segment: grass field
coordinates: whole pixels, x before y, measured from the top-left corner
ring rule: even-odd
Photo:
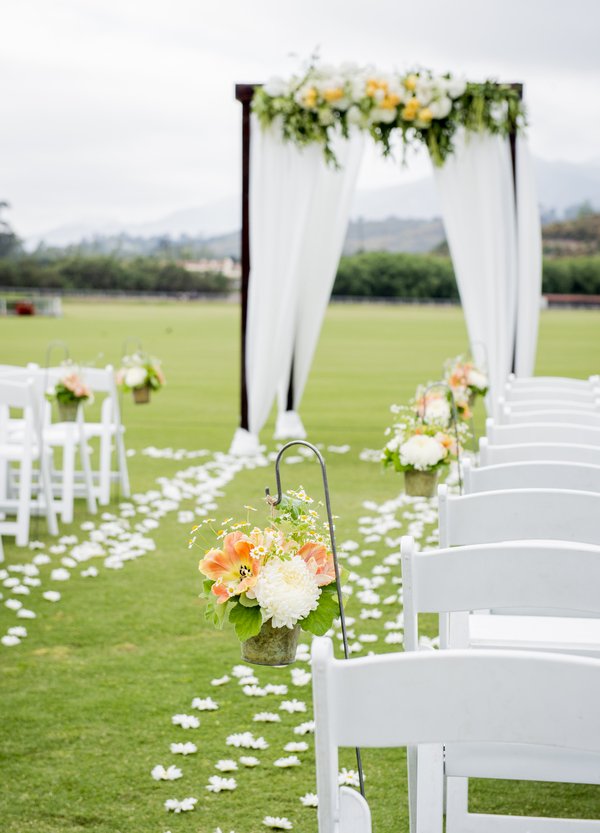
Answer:
[[[251,698],[243,694],[235,679],[219,688],[209,684],[239,664],[239,645],[230,631],[216,632],[203,623],[197,567],[199,553],[187,549],[189,523],[178,512],[195,510],[196,502],[187,498],[158,518],[157,528],[146,531],[157,549],[117,570],[104,569],[102,557],[72,569],[69,582],[50,581],[50,573],[70,552],[53,553],[42,522],[34,528],[34,536],[43,542],[52,562],[40,567],[41,584],[21,599],[38,617],[20,620],[4,604],[0,606],[0,635],[14,625],[25,625],[29,634],[19,646],[0,649],[0,712],[2,719],[0,804],[3,831],[10,833],[211,833],[219,826],[224,833],[260,833],[264,816],[286,816],[300,833],[316,831],[315,810],[303,807],[298,798],[315,788],[311,735],[296,736],[291,729],[310,718],[310,687],[293,687],[287,669],[258,669],[259,683],[287,683],[290,697],[306,701],[308,713],[281,714],[281,723],[252,723],[255,712],[277,712],[284,697]],[[239,311],[234,305],[134,303],[66,303],[63,320],[5,319],[0,328],[0,363],[44,362],[47,344],[56,338],[68,342],[72,355],[83,363],[118,364],[124,339],[135,337],[163,362],[169,385],[145,408],[123,401],[133,491],[140,494],[174,483],[190,485],[218,451],[226,451],[237,423],[238,395]],[[384,537],[366,544],[359,520],[367,512],[384,525],[384,504],[401,492],[398,477],[358,458],[361,450],[380,448],[390,403],[406,400],[419,382],[438,377],[444,359],[465,350],[466,335],[459,309],[360,305],[330,307],[301,412],[312,442],[324,444],[339,541],[355,540],[376,552],[355,568],[364,577],[390,552]],[[599,371],[600,312],[553,311],[542,314],[537,374],[584,376]],[[600,790],[592,787],[478,782],[473,791],[474,806],[494,811],[600,817]],[[399,751],[366,752],[367,787],[377,833],[408,830],[404,754]],[[216,459],[225,484],[218,492],[216,518],[239,514],[244,504],[259,506],[266,485],[275,488],[272,466],[248,468],[233,474],[229,464]],[[227,735],[248,730],[265,737],[270,749],[256,754],[262,765],[232,773],[238,784],[236,791],[213,794],[204,789],[218,759],[238,759],[242,751],[225,745]],[[346,612],[357,620],[356,631],[378,637],[376,650],[390,650],[384,625],[398,614],[397,604],[389,604],[380,620],[360,620],[361,604],[353,599]],[[321,494],[317,466],[307,461],[283,467],[284,487],[303,486],[316,497]],[[309,741],[301,766],[282,770],[272,765],[289,741]],[[154,782],[149,773],[156,764],[181,766],[183,778],[172,782]],[[194,812],[166,815],[164,800],[191,796],[199,799]],[[196,459],[141,454],[148,447],[211,451]],[[7,564],[30,563],[37,551],[21,550],[5,541]],[[88,519],[80,505],[74,524],[60,531],[84,541],[91,532],[80,527]],[[187,730],[171,724],[173,714],[197,714],[201,727]],[[192,698],[211,696],[219,705],[219,711],[197,712],[190,709]],[[169,744],[193,740],[199,751],[188,757],[172,755]],[[144,502],[135,502],[134,526],[156,513],[150,495],[151,513],[144,515]],[[62,599],[54,605],[41,597],[49,589],[61,591]],[[394,593],[393,569],[380,593]],[[97,578],[80,576],[91,563],[99,568]],[[116,517],[122,512],[117,495],[108,510]],[[272,419],[262,434],[271,451]],[[327,452],[328,446],[351,446],[347,453]],[[410,518],[392,536],[407,532]],[[349,752],[341,763],[353,767]]]

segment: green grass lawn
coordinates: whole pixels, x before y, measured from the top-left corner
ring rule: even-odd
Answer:
[[[316,812],[299,804],[299,796],[314,789],[312,736],[296,737],[291,728],[310,718],[310,687],[294,688],[287,669],[258,669],[259,683],[286,682],[289,695],[307,702],[309,714],[282,714],[281,723],[252,723],[255,712],[277,711],[283,697],[244,697],[235,679],[220,688],[209,685],[239,662],[239,646],[230,630],[216,632],[204,624],[197,564],[200,552],[187,549],[189,523],[179,522],[177,511],[169,511],[151,533],[157,549],[117,570],[105,569],[97,558],[98,577],[82,578],[78,567],[67,582],[50,582],[50,573],[68,553],[52,555],[52,563],[39,569],[43,585],[21,599],[38,617],[24,621],[0,604],[0,635],[13,625],[25,625],[29,636],[18,646],[0,649],[0,713],[2,717],[0,808],[5,833],[166,833],[210,833],[218,827],[225,833],[260,833],[264,815],[288,817],[300,833],[316,831]],[[62,319],[3,319],[0,330],[0,363],[44,362],[48,343],[58,339],[68,342],[72,356],[83,363],[118,364],[125,339],[135,338],[162,361],[169,383],[146,407],[123,400],[127,447],[137,453],[128,460],[134,493],[155,489],[158,477],[194,482],[192,465],[205,465],[209,457],[190,460],[152,458],[141,453],[146,447],[226,451],[238,421],[239,351],[239,310],[233,305],[182,303],[68,303]],[[401,492],[398,477],[358,458],[362,449],[381,447],[391,403],[407,400],[419,382],[439,377],[443,360],[464,350],[466,338],[461,312],[455,308],[347,305],[330,307],[301,411],[311,441],[324,445],[339,540],[358,539],[364,500],[381,505]],[[600,312],[553,311],[542,314],[537,374],[585,376],[599,371]],[[473,792],[476,807],[487,810],[600,817],[600,790],[590,787],[478,782]],[[368,792],[377,833],[408,830],[404,754],[396,750],[365,753]],[[204,789],[218,759],[239,758],[240,751],[224,745],[228,734],[247,730],[266,737],[270,749],[255,753],[262,765],[236,772],[237,790],[213,795]],[[266,485],[276,489],[271,466],[240,471],[219,496],[216,518],[241,514],[244,503],[259,506]],[[318,467],[310,461],[283,467],[284,488],[302,485],[316,497],[321,494]],[[277,769],[272,764],[287,742],[309,740],[299,768]],[[194,812],[167,816],[163,801],[188,796],[199,798]],[[157,764],[181,766],[183,779],[156,783],[149,772]],[[5,540],[7,564],[26,563],[36,555]],[[185,730],[170,723],[177,713],[198,714],[200,728]],[[389,552],[382,541],[371,544],[376,553],[356,570],[365,574]],[[193,712],[191,698],[210,696],[220,704],[217,712]],[[199,751],[188,757],[171,755],[169,743],[192,740]],[[369,622],[362,629],[380,637],[376,649],[389,650],[382,621]],[[88,519],[81,504],[74,523],[60,532],[86,539],[80,525]],[[63,593],[57,605],[41,599],[41,592],[50,588]],[[49,547],[54,543],[39,522],[33,534]],[[263,441],[272,449],[273,418],[263,432]],[[327,453],[327,446],[349,444],[348,454]],[[352,599],[347,612],[358,620],[361,605]],[[117,495],[107,511],[119,513]],[[194,501],[184,500],[180,509],[194,509]],[[484,414],[479,409],[476,421],[481,430]],[[341,763],[352,768],[350,752]]]

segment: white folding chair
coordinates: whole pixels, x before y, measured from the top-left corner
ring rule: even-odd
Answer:
[[[507,463],[474,468],[470,459],[465,458],[462,464],[463,492],[465,494],[521,488],[539,488],[562,489],[591,492],[600,492],[600,465],[595,465],[555,461],[528,461]]]
[[[569,752],[573,760],[600,755],[600,661],[588,658],[528,652],[474,650],[387,654],[347,660],[334,660],[332,640],[324,637],[313,640],[312,660],[319,833],[371,833],[369,804],[357,793],[338,785],[338,746],[382,747],[419,746],[419,750],[450,743],[460,751],[462,745],[494,742],[505,745],[553,747]],[[473,775],[458,755],[451,760],[442,761],[423,802],[416,807],[416,833],[442,833],[444,781],[451,777]],[[572,830],[569,821],[536,819],[536,830]],[[482,777],[503,778],[508,773],[502,760],[495,757]],[[597,824],[582,822],[576,830],[598,830]],[[600,768],[596,771],[594,783],[600,783]],[[486,817],[491,820],[488,830],[495,830],[493,816]],[[574,768],[571,779],[577,782],[579,773]]]
[[[552,408],[548,406],[540,410],[534,410],[514,409],[509,406],[499,407],[497,411],[498,422],[502,425],[541,424],[565,424],[571,426],[591,426],[600,429],[600,410],[571,410]]]
[[[29,541],[30,521],[31,515],[38,512],[45,515],[49,533],[56,536],[58,529],[51,489],[49,459],[44,445],[42,427],[37,397],[33,381],[16,381],[0,376],[0,513],[0,535],[14,535],[18,546],[26,546]],[[20,440],[15,440],[11,430],[11,410],[19,412]],[[34,463],[38,463],[38,483],[34,478]],[[16,515],[15,521],[6,519],[6,515]],[[0,538],[0,562],[4,557]]]
[[[479,468],[487,466],[530,461],[559,461],[600,466],[600,446],[578,445],[570,443],[541,443],[493,445],[486,436],[479,439]]]
[[[561,443],[600,446],[600,427],[586,426],[567,424],[552,424],[538,423],[507,425],[499,425],[491,418],[487,418],[486,423],[486,434],[491,444],[498,445],[502,444]]]
[[[600,399],[570,400],[566,401],[561,398],[526,398],[518,399],[499,397],[498,404],[500,413],[506,407],[510,408],[511,412],[521,412],[566,410],[578,412],[595,413],[600,412]]]
[[[571,541],[600,545],[600,494],[562,489],[515,489],[456,496],[448,494],[448,487],[444,484],[438,487],[439,525],[440,547],[516,540],[530,540],[535,539]]]
[[[489,648],[556,651],[600,657],[600,597],[597,591],[600,581],[600,547],[570,543],[526,541],[476,545],[417,554],[412,537],[404,537],[401,544],[404,597],[404,649],[415,652],[419,647],[418,617],[420,613],[438,613],[441,621],[451,619],[444,648]],[[457,756],[476,776],[498,756],[508,772],[512,754],[512,777],[530,780],[569,780],[574,768],[582,781],[587,782],[600,772],[600,756],[574,760],[561,750],[535,748],[507,750],[490,745],[470,748],[445,747],[445,759],[452,763]],[[468,812],[468,779],[452,778],[447,785],[447,830],[487,831],[489,819]],[[419,786],[416,770],[417,749],[409,751],[409,792],[413,818],[416,811],[418,790],[427,793],[431,777],[425,777],[426,764],[435,772],[440,767],[439,751],[424,750],[421,757],[422,782]],[[527,830],[531,821],[520,820],[519,826],[511,827],[512,821],[499,817],[495,822],[499,830]],[[470,612],[483,608],[500,608],[507,616],[488,616]],[[521,606],[541,615],[535,618],[517,615]],[[545,615],[548,608],[552,609],[553,617]]]
[[[594,388],[584,389],[560,389],[549,387],[520,388],[506,384],[502,398],[505,403],[515,406],[532,402],[550,402],[579,407],[598,407],[598,398],[600,394],[600,390]]]
[[[110,501],[111,484],[116,481],[119,485],[120,495],[125,498],[130,496],[130,489],[124,440],[124,427],[121,421],[114,369],[110,365],[103,368],[85,368],[82,373],[86,383],[92,390],[95,398],[102,397],[100,420],[96,422],[84,417],[83,428],[84,435],[87,440],[99,439],[99,460],[97,468],[92,465],[92,474],[96,496],[100,505],[107,505]],[[113,471],[112,462],[113,443],[115,448],[116,458],[116,466]]]

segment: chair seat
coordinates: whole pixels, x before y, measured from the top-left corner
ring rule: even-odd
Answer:
[[[22,443],[15,441],[16,442],[0,443],[0,458],[11,461],[18,461],[22,460],[24,448]],[[31,447],[31,452],[33,459],[38,459],[39,455],[39,449],[34,443]]]
[[[520,780],[557,781],[565,783],[596,784],[600,783],[600,756],[585,751],[558,750],[551,747],[516,744],[450,743],[444,747],[445,774],[450,777],[467,777],[474,774],[481,778]]]
[[[541,616],[491,615],[475,613],[469,616],[469,641],[472,647],[537,650],[545,650],[591,656],[600,657],[600,619]]]

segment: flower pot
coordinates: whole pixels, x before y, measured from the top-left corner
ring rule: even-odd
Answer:
[[[300,628],[298,624],[291,629],[286,627],[273,628],[270,619],[262,625],[260,632],[256,635],[242,642],[241,649],[242,659],[253,664],[273,666],[287,665],[295,661]]]
[[[428,471],[410,470],[404,472],[405,486],[405,491],[407,495],[425,497],[429,498],[435,495],[438,477],[438,470]]]
[[[59,418],[61,422],[75,422],[77,418],[79,403],[75,402],[64,403],[58,402],[58,406]]]
[[[150,387],[146,385],[145,386],[138,388],[133,389],[133,399],[136,404],[144,404],[150,402]]]

